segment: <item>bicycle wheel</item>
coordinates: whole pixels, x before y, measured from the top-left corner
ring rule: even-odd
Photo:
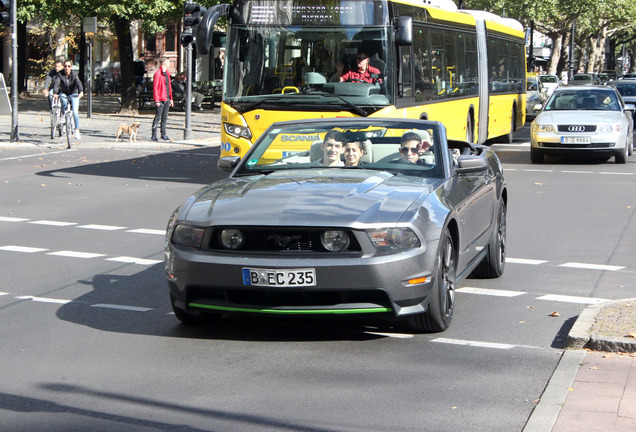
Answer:
[[[67,144],[67,148],[71,149],[71,142],[74,130],[74,122],[73,118],[72,111],[68,111],[65,113],[66,121],[66,130]]]
[[[58,120],[57,111],[54,107],[51,112],[51,139],[55,139],[55,131],[57,130],[58,126]]]

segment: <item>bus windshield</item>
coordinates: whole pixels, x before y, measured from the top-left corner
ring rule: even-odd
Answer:
[[[231,62],[227,63],[224,78],[224,102],[241,113],[254,109],[275,109],[284,104],[286,110],[315,110],[318,104],[325,111],[350,111],[358,115],[365,116],[394,103],[392,96],[387,90],[387,85],[393,78],[390,74],[395,68],[387,66],[394,63],[388,48],[392,35],[388,27],[376,25],[326,26],[253,24],[253,18],[250,25],[232,25],[228,37]],[[361,61],[367,63],[365,77],[350,73],[344,82],[340,79],[349,71],[358,71]],[[335,21],[337,17],[328,17],[327,22]]]

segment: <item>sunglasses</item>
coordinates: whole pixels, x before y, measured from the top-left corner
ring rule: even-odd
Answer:
[[[64,65],[65,68],[70,68],[73,66],[69,65]]]
[[[418,154],[420,149],[420,148],[419,144],[417,147],[411,147],[413,148],[405,147],[401,147],[400,149],[400,153],[404,154],[408,154],[409,152],[409,151],[413,154]]]
[[[368,59],[368,57],[357,57],[356,60],[360,61]]]

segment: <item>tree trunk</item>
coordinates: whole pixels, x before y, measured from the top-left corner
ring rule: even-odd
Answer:
[[[130,32],[130,21],[115,14],[110,18],[114,23],[118,40],[120,67],[121,89],[121,100],[122,102],[120,114],[138,114],[136,92],[134,80],[134,64],[131,33]]]
[[[559,33],[549,35],[553,42],[553,46],[548,67],[547,69],[547,73],[552,75],[556,75],[559,62],[561,55],[563,39],[563,34]]]

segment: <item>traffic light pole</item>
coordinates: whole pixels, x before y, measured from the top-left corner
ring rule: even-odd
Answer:
[[[12,32],[11,36],[12,46],[12,69],[11,90],[12,112],[12,124],[11,129],[10,142],[16,142],[19,140],[18,131],[18,100],[17,93],[18,71],[17,36],[17,1],[15,0],[11,2]]]
[[[192,130],[191,125],[191,97],[192,83],[191,79],[192,61],[192,43],[189,43],[186,47],[186,74],[187,78],[186,83],[185,114],[185,120],[184,139],[187,140],[191,139]]]

